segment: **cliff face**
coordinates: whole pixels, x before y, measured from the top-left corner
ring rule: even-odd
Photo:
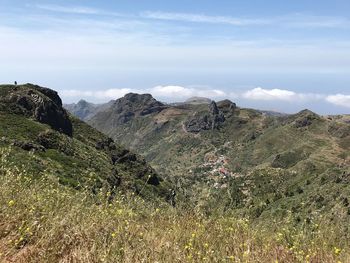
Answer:
[[[30,84],[19,86],[4,86],[1,88],[0,105],[1,109],[10,113],[21,114],[27,117],[31,117],[39,122],[50,125],[54,129],[67,135],[72,136],[72,125],[66,111],[62,106],[62,102],[56,91]]]

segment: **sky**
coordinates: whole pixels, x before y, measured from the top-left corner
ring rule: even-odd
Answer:
[[[129,92],[150,93],[159,100],[167,102],[178,102],[193,96],[202,96],[217,100],[228,98],[242,106],[291,113],[307,108],[321,114],[350,114],[350,0],[295,0],[291,1],[269,0],[179,0],[175,1],[155,0],[100,1],[94,0],[64,0],[50,1],[0,0],[0,83],[33,83],[57,90],[65,103],[69,103],[84,99],[97,104],[118,98]]]

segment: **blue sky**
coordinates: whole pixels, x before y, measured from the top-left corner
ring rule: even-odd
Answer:
[[[287,112],[294,112],[307,108],[322,114],[350,113],[350,1],[341,0],[317,1],[304,0],[286,1],[257,0],[253,1],[214,0],[180,1],[131,0],[127,1],[44,1],[0,0],[0,82],[31,82],[58,90],[65,102],[72,102],[83,98],[96,103],[118,98],[128,92],[147,92],[164,101],[180,101],[191,96],[205,96],[214,99],[229,98],[242,106]]]

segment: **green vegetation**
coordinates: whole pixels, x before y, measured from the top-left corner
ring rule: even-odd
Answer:
[[[221,121],[208,130],[208,124],[216,118],[208,116],[208,104],[166,106],[149,96],[127,95],[138,104],[134,105],[125,97],[111,108],[121,102],[122,114],[118,115],[115,109],[100,111],[90,122],[117,142],[65,112],[57,93],[51,90],[28,84],[21,86],[0,86],[0,262],[162,262],[349,262],[350,184],[350,125],[340,117],[321,117],[307,110],[291,116],[270,116],[251,109],[239,109],[228,101],[218,103],[221,113],[215,116]],[[201,131],[192,132],[185,128],[190,118],[195,128],[204,127]],[[145,158],[128,151],[129,147]],[[146,160],[156,168],[150,167]]]
[[[168,183],[163,181],[147,163],[140,157],[114,142],[109,138],[73,116],[68,116],[63,109],[60,99],[54,91],[29,84],[21,86],[0,86],[2,97],[0,97],[0,146],[4,147],[11,146],[10,160],[14,163],[25,166],[37,179],[47,172],[57,177],[60,183],[79,189],[89,187],[94,193],[99,188],[108,185],[114,193],[116,189],[124,191],[138,192],[141,186],[147,182],[142,194],[145,199],[165,199],[171,187]],[[54,123],[55,119],[47,122],[43,116],[51,115],[58,116],[65,121]],[[61,131],[66,127],[71,127],[71,136]]]
[[[350,125],[341,121],[341,118],[323,117],[306,110],[294,115],[271,116],[252,109],[235,108],[233,112],[219,105],[231,105],[228,101],[224,103],[218,102],[219,110],[225,113],[225,121],[218,129],[204,130],[198,133],[187,132],[184,128],[186,121],[194,116],[205,116],[209,110],[207,104],[170,106],[162,111],[144,116],[136,116],[129,121],[110,128],[112,122],[119,117],[117,109],[100,113],[89,121],[94,126],[145,157],[166,179],[174,184],[178,193],[191,205],[200,206],[205,214],[217,209],[223,211],[234,210],[235,215],[253,218],[262,222],[269,222],[272,218],[284,219],[287,210],[293,210],[293,221],[298,224],[320,213],[331,222],[338,218],[343,226],[350,222],[349,205],[342,205],[342,200],[350,195],[350,189],[346,182],[350,172],[350,148],[348,144],[350,137]]]
[[[12,163],[9,158],[11,151],[3,147],[0,152],[1,163],[0,168],[0,248],[0,261],[6,262],[140,262],[145,260],[149,262],[348,262],[350,258],[348,228],[337,224],[330,225],[321,215],[313,217],[296,225],[293,219],[294,211],[286,210],[284,220],[270,220],[268,225],[261,224],[247,217],[240,218],[229,212],[221,213],[203,214],[201,208],[190,209],[174,208],[164,203],[146,202],[137,196],[130,194],[118,194],[111,203],[108,189],[102,188],[95,195],[88,190],[75,190],[58,183],[55,175],[46,172],[39,180],[33,180],[33,175]]]

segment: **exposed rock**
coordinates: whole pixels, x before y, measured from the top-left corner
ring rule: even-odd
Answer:
[[[319,120],[320,118],[321,117],[311,111],[307,110],[304,110],[294,115],[293,116],[295,120],[294,125],[297,128],[301,128],[309,126],[316,120]]]
[[[15,146],[21,148],[26,151],[37,151],[44,152],[45,150],[45,148],[43,146],[35,144],[30,142],[15,141],[13,142],[13,146]]]
[[[212,101],[209,106],[209,113],[212,115],[217,115],[219,114],[219,110],[216,103],[214,102],[216,101]]]
[[[203,130],[208,130],[211,128],[211,124],[208,119],[208,115],[206,115],[204,116],[190,119],[185,125],[186,131],[194,133],[197,133]]]
[[[152,185],[156,186],[160,184],[160,182],[159,177],[154,174],[150,175],[152,176],[149,176],[147,183],[151,185]]]
[[[233,113],[237,107],[236,104],[231,101],[226,99],[227,100],[219,101],[217,104],[217,108],[218,106],[219,110],[223,112],[224,114]]]
[[[62,102],[56,91],[30,84],[20,86],[9,86],[8,92],[4,96],[0,97],[0,108],[8,112],[16,114],[21,114],[27,117],[30,117],[42,123],[47,124],[52,128],[67,135],[72,136],[72,125],[68,115],[62,106]]]
[[[218,129],[222,123],[224,123],[225,119],[224,114],[218,109],[217,105],[213,100],[209,105],[209,113],[202,116],[196,116],[192,118],[186,123],[185,124],[186,131],[190,132],[197,133],[203,130],[210,130]]]
[[[107,109],[96,114],[91,120],[92,123],[97,122],[103,121],[107,121],[107,119],[115,125],[119,125],[124,124],[128,122],[134,118],[138,116],[144,116],[160,112],[169,107],[153,98],[150,94],[142,94],[130,93],[117,100]]]
[[[61,134],[55,131],[49,130],[46,131],[41,133],[40,133],[36,139],[36,143],[40,144],[42,146],[46,149],[54,149],[64,153],[69,156],[73,156],[74,154],[74,150],[71,145],[73,140],[69,137],[65,137]]]
[[[137,159],[136,155],[127,151],[122,155],[112,155],[112,162],[113,164],[129,162],[135,162]]]
[[[106,138],[106,139],[98,141],[96,144],[95,148],[99,150],[104,150],[108,151],[115,150],[116,148],[114,141],[110,138]]]

